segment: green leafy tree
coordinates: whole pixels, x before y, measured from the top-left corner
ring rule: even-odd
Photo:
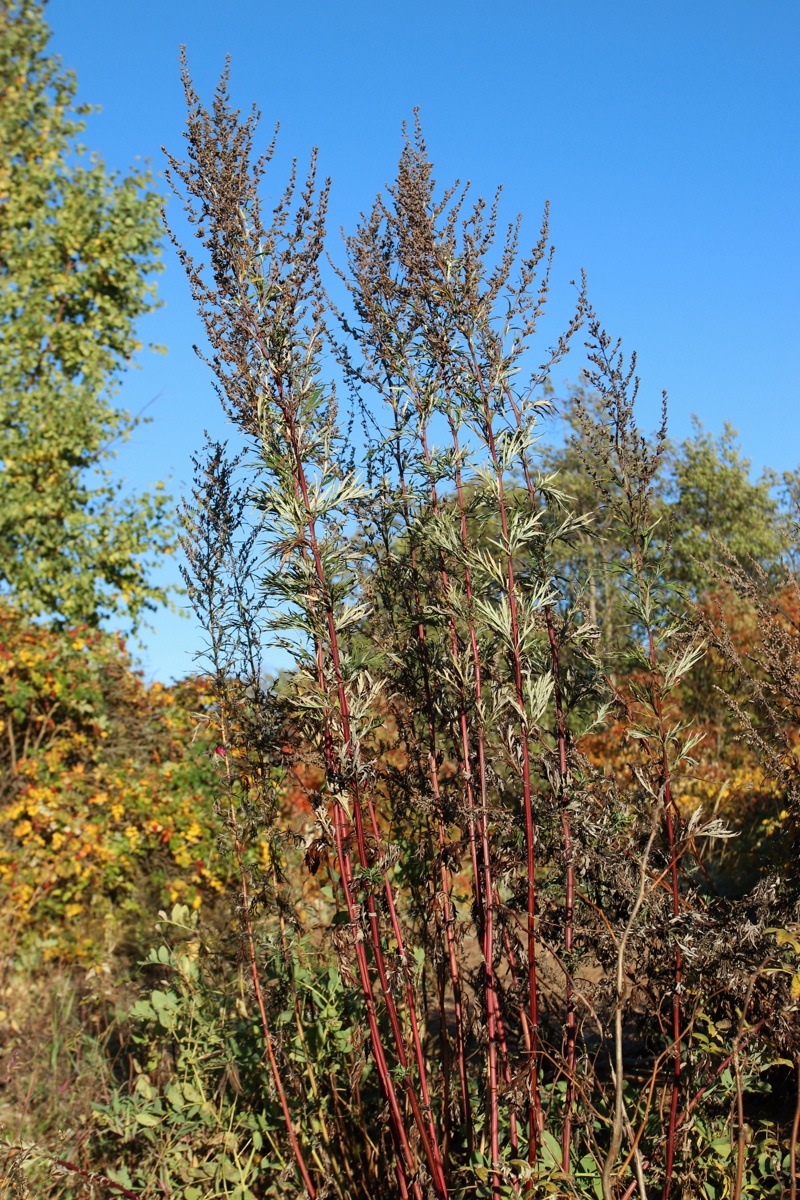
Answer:
[[[584,378],[577,383],[569,385],[566,394],[555,401],[555,408],[561,419],[563,440],[543,446],[544,468],[555,476],[555,485],[568,495],[570,505],[584,523],[577,526],[569,542],[563,542],[554,564],[555,571],[592,626],[598,627],[602,644],[609,651],[625,642],[627,628],[626,601],[619,588],[619,571],[625,549],[594,476],[587,470],[587,461],[593,455],[586,431],[607,421],[601,397],[587,386]]]
[[[781,517],[774,490],[778,480],[774,472],[766,470],[754,481],[751,475],[751,460],[742,455],[737,433],[727,421],[719,438],[706,431],[698,418],[693,417],[694,434],[679,444],[670,457],[666,515],[674,514],[674,535],[670,552],[671,577],[698,596],[709,587],[709,576],[705,565],[717,557],[719,544],[744,564],[754,559],[767,570],[776,565],[782,551]]]
[[[119,377],[141,346],[136,337],[136,320],[156,307],[151,276],[160,269],[159,199],[148,170],[137,169],[122,177],[108,170],[96,155],[88,156],[79,141],[89,107],[75,105],[76,80],[47,49],[50,32],[38,0],[0,0],[0,585],[22,609],[64,623],[82,621],[95,625],[105,616],[124,617],[135,629],[144,613],[165,599],[164,590],[148,582],[153,559],[173,546],[164,485],[139,496],[126,495],[107,467],[115,445],[128,437],[138,422],[111,402]]]
[[[750,460],[742,455],[737,433],[727,422],[718,438],[706,430],[695,416],[693,434],[676,445],[666,441],[654,481],[654,539],[667,563],[670,581],[699,598],[711,584],[707,565],[714,561],[720,544],[743,563],[755,561],[771,572],[788,546],[786,532],[800,493],[797,474],[786,473],[780,497],[776,495],[778,476],[768,469],[753,481]],[[588,448],[584,431],[587,419],[601,425],[606,421],[599,396],[581,382],[570,386],[556,406],[563,423],[563,438],[543,449],[547,468],[557,476],[557,485],[569,495],[577,512],[588,520],[565,548],[557,569],[567,583],[582,590],[582,605],[589,620],[600,626],[604,643],[610,648],[620,632],[624,605],[614,581],[622,550],[594,479],[586,471]],[[642,444],[652,449],[648,439]]]

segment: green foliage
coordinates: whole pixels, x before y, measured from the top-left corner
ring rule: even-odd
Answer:
[[[115,1091],[107,1104],[96,1105],[96,1129],[102,1155],[115,1165],[112,1177],[143,1196],[177,1193],[187,1200],[220,1196],[252,1200],[266,1166],[276,1116],[262,1067],[257,1024],[247,1013],[242,990],[224,969],[213,971],[201,963],[197,916],[184,906],[175,906],[168,924],[178,937],[150,951],[147,967],[160,981],[132,1006],[127,1016],[128,1052],[131,1074],[129,1087]]]
[[[599,425],[604,418],[600,396],[589,388],[584,378],[580,383],[569,387],[565,396],[557,401],[562,427],[562,441],[558,444],[545,444],[542,450],[544,468],[555,475],[555,484],[568,496],[570,508],[586,522],[576,530],[568,543],[556,548],[555,570],[593,627],[597,627],[602,645],[608,650],[619,648],[625,643],[628,621],[625,609],[625,599],[618,585],[618,572],[624,556],[624,541],[595,480],[587,469],[587,458],[590,454],[586,433],[587,419]]]
[[[708,563],[719,557],[719,545],[745,564],[755,560],[767,569],[775,566],[782,550],[779,507],[773,493],[778,478],[769,470],[753,481],[751,475],[751,460],[743,457],[736,432],[727,421],[718,439],[704,429],[702,423],[695,416],[693,434],[674,449],[669,461],[666,519],[674,518],[675,527],[669,562],[669,574],[673,583],[686,585],[694,595],[700,595],[709,588]]]
[[[136,321],[154,308],[152,274],[160,268],[159,200],[149,171],[137,167],[124,177],[108,172],[96,154],[88,158],[79,141],[88,107],[75,107],[76,81],[46,49],[50,33],[37,0],[9,0],[0,6],[0,360],[0,580],[26,610],[62,621],[97,624],[103,616],[126,617],[135,628],[145,612],[165,600],[164,590],[151,584],[148,571],[158,555],[171,551],[170,502],[161,485],[140,496],[126,496],[105,466],[114,443],[129,436],[137,422],[110,402],[119,376],[138,349]]]
[[[754,482],[749,459],[743,456],[737,433],[727,422],[718,438],[709,433],[695,416],[693,435],[676,444],[666,441],[661,448],[653,483],[653,550],[664,559],[662,568],[672,593],[682,586],[696,599],[713,587],[708,567],[719,557],[719,546],[746,564],[754,561],[772,573],[787,548],[786,525],[799,491],[793,473],[784,475],[780,495],[776,494],[778,476],[768,469]],[[556,484],[569,496],[571,507],[588,521],[561,551],[557,571],[580,601],[588,621],[599,626],[604,646],[611,649],[624,643],[627,624],[624,599],[614,578],[625,552],[625,545],[593,476],[586,468],[591,452],[586,439],[587,420],[599,425],[607,422],[598,393],[588,386],[586,376],[557,401],[562,423],[562,440],[542,448],[546,467],[556,474]],[[651,452],[656,448],[645,435],[644,444]]]

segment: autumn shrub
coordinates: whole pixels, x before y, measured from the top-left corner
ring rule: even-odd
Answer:
[[[202,718],[209,698],[201,680],[174,687],[144,683],[117,637],[81,626],[60,632],[32,623],[5,603],[0,610],[0,794],[0,886],[6,930],[19,951],[24,945],[41,958],[101,960],[110,947],[129,936],[150,938],[152,919],[163,904],[182,900],[196,906],[222,894],[229,870],[219,850],[213,810],[213,761]]]
[[[740,687],[729,661],[714,644],[713,632],[702,657],[673,693],[673,711],[677,719],[690,723],[702,737],[695,748],[693,769],[676,781],[675,799],[685,819],[700,807],[710,817],[722,819],[731,836],[707,841],[697,865],[708,888],[732,896],[743,896],[764,877],[792,871],[794,854],[791,842],[792,817],[784,783],[766,770],[758,747],[748,738],[729,701]],[[752,662],[762,649],[762,633],[756,612],[727,589],[707,591],[701,604],[693,608],[692,619],[705,635],[722,625],[741,659]],[[636,761],[636,750],[625,734],[625,716],[621,713],[604,727],[591,732],[580,745],[596,769],[612,766],[615,772],[630,773]],[[784,729],[792,747],[798,744],[798,727],[789,720]],[[616,679],[621,693],[639,681],[635,673],[630,679],[620,676]]]

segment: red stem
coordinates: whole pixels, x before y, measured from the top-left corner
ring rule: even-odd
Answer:
[[[562,827],[566,865],[566,887],[564,925],[565,956],[569,956],[572,950],[573,940],[575,889],[571,828],[568,806],[569,796],[567,784],[566,730],[560,682],[559,655],[551,607],[545,607],[545,618],[550,648],[553,675],[560,777],[559,786]],[[562,1134],[562,1165],[564,1172],[569,1173],[572,1135],[572,1112],[575,1088],[576,1026],[574,991],[571,975],[567,975],[566,987],[566,1053],[567,1085]]]
[[[334,800],[334,827],[341,882],[350,921],[356,934],[354,941],[360,979],[366,1007],[371,1040],[379,1077],[390,1111],[390,1126],[395,1147],[397,1172],[403,1195],[407,1197],[406,1176],[411,1176],[415,1200],[423,1200],[417,1168],[384,1053],[363,941],[357,935],[360,922],[358,908],[352,897],[352,870],[345,842],[347,835],[347,819],[340,801]],[[350,744],[348,712],[338,656],[338,645],[331,606],[327,594],[302,461],[299,454],[293,421],[283,397],[283,381],[279,381],[284,430],[292,449],[295,472],[295,489],[305,508],[307,528],[318,582],[326,610],[346,745]],[[374,899],[370,894],[367,901],[371,937],[384,999],[390,1016],[400,1065],[406,1069],[405,1049],[383,963]],[[411,1081],[407,1074],[406,1088],[429,1165],[431,1161],[430,1148]],[[368,866],[358,791],[354,795],[354,811],[361,867]],[[317,638],[316,651],[318,681],[321,691],[325,690],[324,667],[324,651],[321,639]],[[333,770],[334,758],[326,712],[325,717],[325,749],[326,767]],[[388,880],[384,871],[384,879],[388,888]],[[300,551],[305,558],[305,546]]]
[[[294,1127],[275,1053],[259,976],[257,954],[250,912],[249,891],[243,856],[243,847],[238,835],[234,803],[233,780],[229,751],[229,735],[224,708],[221,717],[221,731],[224,750],[230,824],[242,895],[242,911],[247,940],[248,957],[267,1055],[293,1152],[305,1186],[311,1200],[315,1200],[316,1194]]]
[[[385,867],[382,872],[387,905],[400,959],[406,964],[404,970],[409,1017],[424,1106],[429,1120],[424,1121],[409,1073],[405,1048],[394,1001],[386,973],[374,896],[368,894],[366,900],[369,919],[370,936],[382,991],[393,1030],[400,1065],[406,1072],[406,1090],[437,1192],[445,1200],[448,1193],[432,1113],[413,993],[413,986],[391,886]],[[337,688],[344,746],[352,752],[349,712],[340,659],[332,605],[328,596],[302,460],[298,448],[293,419],[284,402],[282,412],[305,510],[311,551],[326,613],[329,643]],[[369,867],[358,785],[353,783],[353,812],[360,863],[364,869]],[[366,802],[374,839],[379,853],[381,836],[371,796],[367,795]]]
[[[80,1168],[76,1165],[65,1160],[53,1158],[52,1162],[63,1169],[87,1179],[100,1182],[106,1187],[111,1188],[129,1200],[141,1200],[140,1194],[134,1193],[101,1173]]]
[[[494,891],[491,867],[491,852],[488,824],[488,792],[484,736],[481,717],[482,701],[482,670],[473,614],[473,593],[469,568],[465,563],[465,585],[470,639],[474,676],[474,691],[478,720],[477,748],[481,804],[479,817],[483,883],[483,903],[480,902],[480,878],[474,836],[472,840],[473,868],[475,875],[479,915],[483,923],[482,946],[485,966],[488,1049],[488,1069],[490,1142],[493,1164],[499,1160],[499,1117],[497,1076],[496,1017],[499,1009],[494,971]],[[461,522],[462,547],[466,554],[469,542],[461,471],[457,466],[455,475]],[[462,724],[462,737],[464,761],[469,764],[466,723],[465,715]],[[457,461],[459,447],[456,427],[449,413],[448,417]],[[500,1196],[500,1179],[496,1173],[493,1177],[493,1189],[496,1196]]]
[[[535,847],[527,721],[521,720],[520,737],[522,757],[523,799],[525,819],[527,859],[527,923],[529,1006],[532,1035],[532,1051],[530,1067],[530,1085],[532,1101],[530,1108],[530,1138],[529,1161],[531,1166],[536,1164],[538,1135],[541,1131],[541,1108],[537,1077],[536,1038],[538,1027],[538,992],[536,974],[535,933]],[[502,470],[496,450],[489,399],[484,390],[473,350],[473,363],[484,398],[484,415],[486,439],[495,470],[498,489],[498,506],[503,537],[506,546],[507,594],[511,619],[512,655],[517,703],[524,712],[524,703],[515,577],[513,562],[508,540],[508,523]]]
[[[544,611],[550,649],[553,680],[560,781],[559,793],[565,860],[564,946],[566,955],[570,954],[573,944],[575,887],[571,824],[569,810],[569,795],[567,784],[566,724],[562,699],[558,644],[556,638],[551,606],[546,604]],[[572,1133],[572,1112],[575,1090],[576,1025],[573,984],[569,975],[566,984],[565,1053],[567,1072],[567,1087],[562,1134],[562,1169],[569,1173]],[[537,505],[536,492],[531,478],[526,455],[522,453],[523,472],[530,503],[534,509]],[[504,392],[513,412],[518,429],[522,428],[521,413],[510,389],[506,384]]]
[[[415,609],[417,617],[417,635],[420,649],[428,740],[428,759],[429,775],[436,808],[439,845],[441,894],[443,901],[445,930],[456,1023],[457,1054],[462,1098],[462,1111],[470,1153],[474,1146],[474,1134],[467,1075],[461,980],[456,951],[445,856],[446,841],[437,765],[437,745],[425,628],[423,622],[416,548],[413,538],[402,460],[398,444],[396,456],[402,497],[404,518],[411,543],[411,558]],[[426,464],[431,464],[424,421],[421,421],[420,433]],[[431,480],[431,499],[434,512],[438,511],[438,498],[435,485]],[[455,626],[450,613],[449,620],[454,652],[457,652]],[[440,553],[440,569],[446,589],[448,576]],[[462,763],[462,770],[468,771],[468,756]]]

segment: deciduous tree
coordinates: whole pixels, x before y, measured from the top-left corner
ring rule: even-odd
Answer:
[[[0,465],[0,584],[22,609],[63,622],[82,621],[95,625],[105,616],[125,617],[135,628],[145,612],[164,600],[164,590],[150,582],[150,564],[172,545],[163,484],[137,497],[126,494],[107,466],[115,445],[128,437],[138,422],[111,402],[118,380],[139,348],[137,320],[155,307],[152,275],[160,269],[159,199],[149,170],[138,168],[123,177],[107,170],[99,156],[88,156],[79,141],[90,108],[75,105],[76,80],[47,49],[50,32],[37,0],[0,0]]]

